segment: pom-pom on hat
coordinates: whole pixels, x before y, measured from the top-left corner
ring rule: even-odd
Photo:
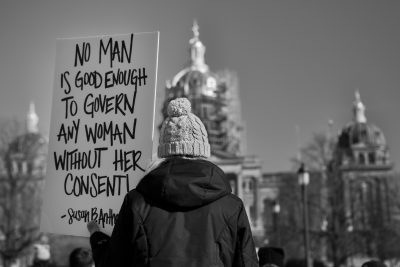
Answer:
[[[163,158],[174,156],[201,157],[206,158],[210,156],[210,145],[209,145],[207,132],[201,120],[191,112],[191,104],[187,98],[178,98],[169,102],[167,110],[168,116],[164,121],[161,127],[158,150],[158,157]]]

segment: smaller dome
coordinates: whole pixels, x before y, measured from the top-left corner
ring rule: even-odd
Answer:
[[[359,145],[363,145],[369,147],[382,147],[386,146],[386,141],[382,131],[376,126],[372,124],[366,123],[360,123],[354,122],[350,123],[344,127],[339,135],[338,148],[345,149],[349,149],[354,146]]]
[[[39,156],[42,156],[46,154],[46,146],[47,142],[45,138],[41,134],[37,133],[27,133],[17,137],[9,146],[7,153],[8,157],[21,157],[21,159],[33,159]]]

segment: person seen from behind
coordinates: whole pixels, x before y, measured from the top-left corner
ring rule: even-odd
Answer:
[[[206,130],[200,119],[191,112],[190,102],[185,98],[177,98],[168,104],[168,116],[163,123],[160,133],[158,152],[159,160],[147,173],[135,188],[126,195],[113,230],[111,237],[101,232],[98,225],[93,221],[88,224],[93,257],[97,267],[104,266],[149,266],[176,267],[245,266],[258,267],[258,262],[248,218],[242,200],[231,193],[231,187],[223,171],[207,159],[210,155],[210,147]]]

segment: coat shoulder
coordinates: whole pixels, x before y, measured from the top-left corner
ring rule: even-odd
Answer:
[[[126,196],[126,200],[128,204],[128,206],[132,211],[134,213],[138,215],[142,218],[142,220],[146,217],[146,213],[147,215],[150,208],[150,207],[141,193],[135,189],[129,191]]]
[[[244,206],[242,199],[241,199],[235,195],[231,193],[221,198],[221,199],[224,204],[229,206],[233,208],[240,208]]]
[[[239,213],[244,207],[243,202],[240,198],[233,194],[229,194],[225,196],[214,202],[213,206],[221,212],[224,216],[226,221],[229,221],[230,218],[235,215]]]
[[[134,189],[133,189],[128,192],[126,197],[129,199],[127,200],[131,202],[133,201],[135,202],[140,201],[144,201],[144,197],[143,196],[138,190]]]

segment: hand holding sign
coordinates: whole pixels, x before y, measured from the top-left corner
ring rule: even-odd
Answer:
[[[47,171],[41,227],[42,231],[62,234],[87,236],[86,224],[94,220],[110,234],[117,217],[124,195],[135,186],[144,173],[144,167],[151,161],[153,131],[158,47],[158,32],[58,40],[51,125]]]
[[[96,221],[91,221],[87,224],[87,228],[88,230],[90,235],[91,235],[95,232],[100,231],[100,228]]]

